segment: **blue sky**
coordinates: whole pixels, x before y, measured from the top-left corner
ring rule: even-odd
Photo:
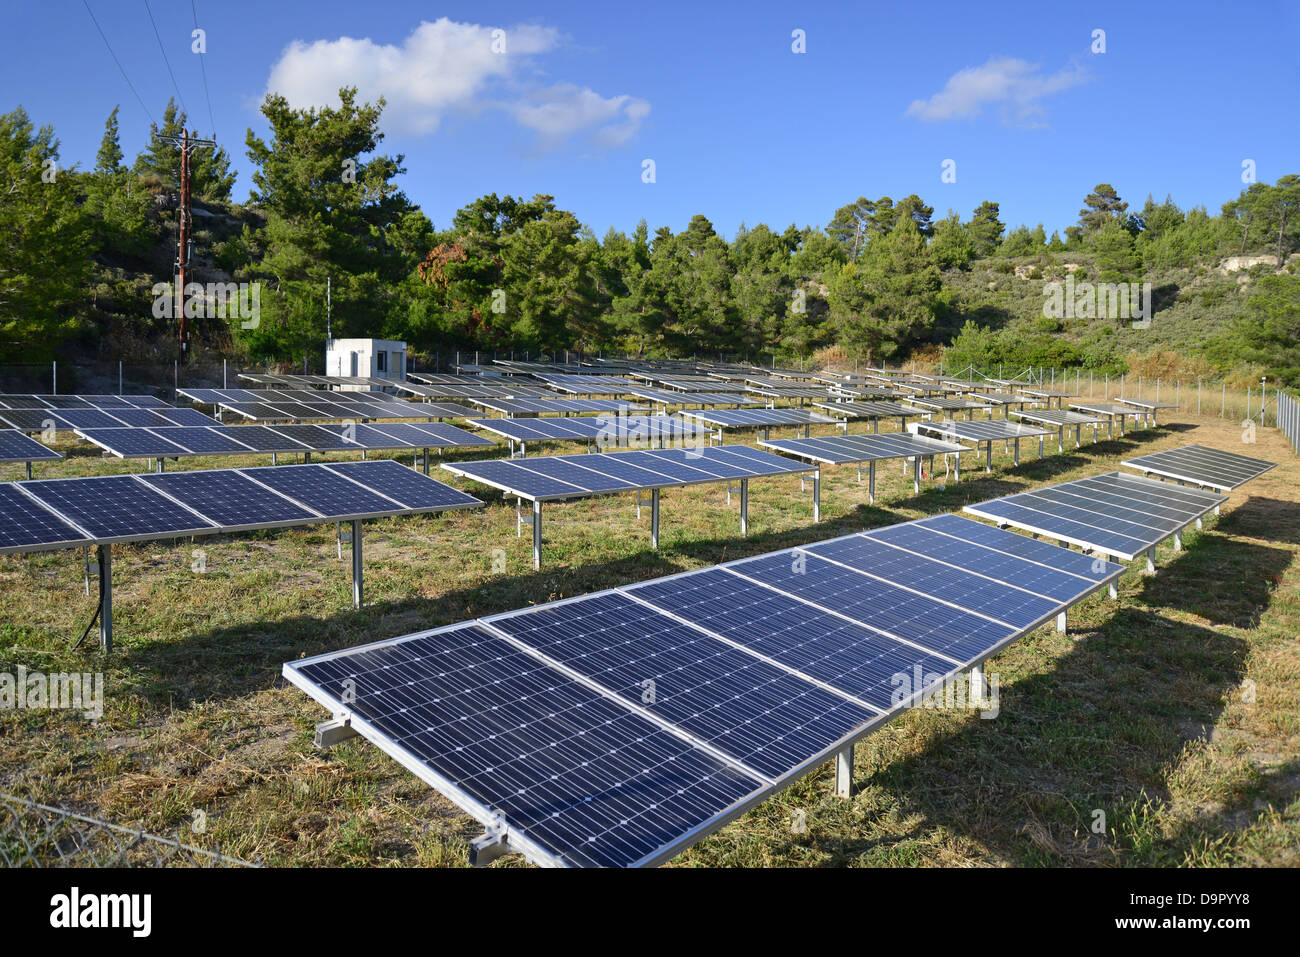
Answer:
[[[1082,197],[1103,180],[1139,207],[1149,192],[1214,211],[1242,188],[1242,161],[1252,159],[1262,182],[1300,169],[1300,126],[1295,119],[1300,70],[1294,44],[1300,23],[1295,3],[1023,4],[568,3],[564,4],[195,0],[199,25],[207,32],[208,111],[198,56],[190,51],[194,14],[185,0],[150,0],[153,16],[193,126],[218,135],[240,173],[235,199],[245,199],[250,183],[244,131],[266,132],[257,107],[269,87],[303,103],[323,101],[344,81],[390,100],[383,151],[407,155],[402,187],[442,229],[457,209],[483,193],[550,194],[596,231],[633,228],[639,218],[681,231],[694,213],[706,214],[725,236],[744,223],[820,225],[857,196],[920,194],[941,215],[953,207],[966,218],[982,199],[1000,202],[1004,221],[1062,229],[1076,220]],[[129,158],[143,146],[150,120],[115,65],[81,0],[24,1],[10,9],[0,42],[1,110],[22,104],[37,123],[53,123],[65,163],[91,167],[107,113],[120,102],[123,147]],[[146,106],[157,118],[174,89],[142,0],[86,0]],[[505,30],[505,54],[492,52],[493,29]],[[655,161],[655,183],[641,182],[644,159]],[[1093,53],[1093,30],[1105,30],[1105,53]],[[794,30],[805,31],[806,53],[792,52]],[[955,163],[955,183],[941,181],[945,159]]]

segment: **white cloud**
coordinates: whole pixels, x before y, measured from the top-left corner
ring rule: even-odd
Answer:
[[[651,108],[646,101],[626,95],[603,97],[588,88],[581,88],[571,84],[558,84],[534,91],[513,106],[511,111],[517,122],[537,133],[543,144],[552,144],[565,140],[579,131],[590,130],[592,139],[598,146],[620,146],[633,136]]]
[[[1040,126],[1044,112],[1040,100],[1078,85],[1087,79],[1087,73],[1081,66],[1071,66],[1049,75],[1042,72],[1039,66],[1020,59],[993,57],[981,66],[961,70],[950,77],[943,89],[928,98],[912,101],[905,114],[930,122],[977,117],[986,105],[997,104],[1003,122]]]
[[[472,113],[486,109],[502,110],[536,134],[545,146],[552,147],[575,135],[585,134],[598,146],[618,146],[636,133],[650,105],[627,94],[609,97],[566,82],[545,87],[535,85],[532,59],[556,50],[562,38],[554,28],[527,25],[504,29],[505,53],[499,52],[502,31],[492,27],[443,19],[422,22],[399,46],[348,37],[290,44],[271,68],[266,91],[280,93],[295,108],[337,105],[340,86],[356,86],[360,101],[375,101],[382,95],[387,103],[382,122],[388,131],[425,136],[437,131],[444,116],[452,112]]]

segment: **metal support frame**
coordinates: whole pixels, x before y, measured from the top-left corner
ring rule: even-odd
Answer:
[[[821,503],[821,469],[819,467],[814,474],[813,485],[814,522],[820,521]]]
[[[1173,546],[1175,551],[1182,551],[1182,532],[1181,530],[1174,533],[1173,538]]]
[[[1067,624],[1067,613],[1063,611],[1056,616],[1056,631],[1059,633],[1065,633]]]
[[[837,752],[835,758],[835,796],[849,798],[853,793],[854,744],[850,743],[846,745]]]
[[[973,667],[968,673],[969,691],[967,696],[968,702],[972,707],[982,707],[986,705],[988,695],[987,688],[988,688],[985,668],[985,663],[981,662]]]
[[[354,608],[361,609],[363,602],[363,559],[362,536],[362,520],[352,520],[352,540],[351,545],[352,551],[353,599]]]
[[[1156,550],[1153,546],[1146,551],[1146,572],[1153,575],[1156,571],[1154,562]]]
[[[874,504],[875,500],[876,468],[876,462],[873,460],[868,463],[868,482],[869,502]]]
[[[741,479],[740,484],[740,533],[743,538],[748,534],[748,479]]]
[[[1014,440],[1014,466],[1018,467],[1020,463],[1020,438],[1016,437]]]
[[[992,468],[992,439],[986,443],[986,461],[985,468],[986,474],[991,474]]]
[[[651,543],[654,550],[659,549],[660,509],[660,489],[656,488],[651,490]]]
[[[916,454],[913,459],[914,494],[919,494],[921,489],[920,481],[921,473],[921,456]]]
[[[540,570],[542,555],[542,504],[540,500],[534,500],[532,504],[533,559],[534,570]]]
[[[112,651],[112,586],[111,573],[112,565],[111,544],[102,544],[97,546],[97,560],[99,579],[100,601],[100,613],[99,628],[101,649],[106,655]]]
[[[472,867],[484,867],[491,863],[499,857],[512,852],[509,843],[506,829],[488,830],[470,842],[469,860]]]
[[[423,448],[423,472],[426,476],[429,475],[430,457],[428,448]]]
[[[328,750],[337,744],[354,737],[358,736],[358,732],[351,726],[349,715],[341,714],[330,720],[322,722],[316,724],[313,745],[317,750]]]

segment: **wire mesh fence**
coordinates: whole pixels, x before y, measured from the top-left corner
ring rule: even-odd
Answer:
[[[1300,453],[1300,401],[1285,391],[1280,391],[1277,396],[1277,419],[1278,427],[1287,438],[1295,452]]]
[[[146,832],[142,828],[133,829],[7,794],[0,794],[0,860],[6,867],[258,867],[215,851],[198,848],[181,842],[178,834],[170,838]]]

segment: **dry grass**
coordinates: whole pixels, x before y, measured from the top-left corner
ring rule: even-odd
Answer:
[[[918,497],[897,467],[882,467],[877,505],[870,506],[852,468],[827,470],[820,525],[796,478],[753,482],[750,538],[738,539],[737,510],[717,485],[664,493],[662,549],[648,550],[648,516],[638,523],[630,496],[600,498],[547,508],[544,571],[532,572],[529,540],[516,538],[513,508],[479,486],[462,485],[490,503],[482,512],[378,521],[366,529],[367,608],[351,610],[348,554],[339,562],[330,526],[115,548],[115,654],[68,650],[93,612],[77,552],[0,557],[0,670],[104,671],[107,713],[97,724],[54,710],[0,712],[0,790],[169,834],[204,810],[208,830],[184,839],[240,857],[284,865],[462,865],[477,825],[373,747],[356,738],[321,756],[311,748],[312,727],[324,712],[278,677],[284,660],[942,511],[993,496],[1108,470],[1128,455],[1193,442],[1241,449],[1241,430],[1230,421],[1181,415],[1182,423],[1012,466],[1007,456],[958,485],[927,481]],[[1258,865],[1300,863],[1300,574],[1293,561],[1300,544],[1300,465],[1275,431],[1262,429],[1249,452],[1282,465],[1235,494],[1221,518],[1189,536],[1183,553],[1161,549],[1158,576],[1125,575],[1118,604],[1097,596],[1073,612],[1069,636],[1041,629],[991,662],[1001,681],[1001,714],[990,722],[966,713],[914,711],[859,746],[854,799],[833,799],[829,765],[743,817],[676,860],[686,866]],[[141,468],[72,449],[68,462],[37,468],[38,475],[100,474]],[[184,469],[260,463],[215,459],[186,461]],[[206,552],[206,574],[190,571],[196,547]],[[493,574],[493,549],[505,550],[506,573]],[[1091,831],[1096,810],[1105,812],[1105,834]],[[806,834],[790,827],[797,810],[806,814]],[[20,478],[19,467],[0,465],[0,479]]]

